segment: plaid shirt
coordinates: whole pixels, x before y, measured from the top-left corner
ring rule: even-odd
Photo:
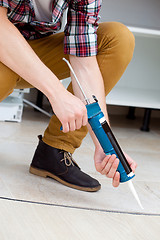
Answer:
[[[61,23],[64,9],[68,8],[67,23],[64,31],[65,35],[64,40],[64,53],[83,57],[84,56],[92,56],[97,54],[97,36],[96,32],[98,27],[99,13],[101,6],[102,0],[82,0],[84,1],[76,0],[62,0],[52,1],[52,22],[40,22],[36,20],[32,0],[0,0],[0,6],[7,8],[8,19],[15,25],[26,39],[36,39],[48,35],[55,33],[61,29]]]

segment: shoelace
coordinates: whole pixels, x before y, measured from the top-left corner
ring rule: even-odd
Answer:
[[[74,166],[72,155],[71,153],[67,152],[64,151],[64,158],[60,160],[62,161],[60,162],[64,161],[66,166],[68,166],[68,167],[72,165]]]

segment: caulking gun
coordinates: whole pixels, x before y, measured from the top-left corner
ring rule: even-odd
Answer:
[[[133,184],[131,180],[135,175],[129,165],[111,129],[108,124],[100,107],[98,101],[95,96],[92,95],[93,99],[92,103],[90,103],[90,101],[87,97],[73,70],[73,69],[69,62],[64,58],[63,59],[68,65],[82,93],[85,100],[87,111],[88,117],[88,121],[99,142],[103,149],[105,154],[108,155],[115,154],[119,160],[119,164],[117,170],[120,174],[120,182],[128,182],[131,190],[133,194],[141,208],[143,208],[141,204],[137,194],[134,188]]]

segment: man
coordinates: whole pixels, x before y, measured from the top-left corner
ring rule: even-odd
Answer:
[[[45,131],[43,137],[39,135],[39,143],[33,158],[30,168],[30,172],[37,175],[45,177],[49,176],[70,187],[86,191],[96,191],[100,189],[100,184],[97,180],[82,172],[72,157],[74,150],[80,146],[82,139],[87,135],[87,127],[95,144],[95,153],[94,158],[96,170],[105,175],[113,179],[113,186],[118,187],[120,175],[116,170],[119,162],[115,155],[106,156],[101,147],[87,123],[87,112],[84,104],[80,99],[80,91],[72,75],[72,84],[66,90],[59,80],[70,76],[69,70],[65,62],[61,61],[64,56],[69,60],[78,78],[81,83],[87,83],[90,87],[92,92],[98,99],[102,110],[107,120],[108,118],[105,101],[105,97],[121,77],[132,57],[134,48],[134,38],[131,32],[123,25],[119,23],[102,23],[98,25],[99,13],[102,1],[98,0],[78,1],[80,0],[59,0],[55,1],[51,0],[30,0],[26,1],[20,0],[0,0],[0,90],[0,101],[5,98],[16,88],[35,87],[44,93],[48,98],[55,114],[51,119],[48,127]],[[67,7],[68,13],[67,22],[64,33],[56,33],[60,30],[63,13]],[[137,164],[127,155],[126,156],[128,161],[134,172]],[[63,131],[59,131],[62,124]]]

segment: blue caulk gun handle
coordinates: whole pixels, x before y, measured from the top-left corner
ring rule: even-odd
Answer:
[[[99,142],[101,145],[106,155],[115,154],[119,160],[119,164],[117,170],[120,174],[120,182],[125,182],[131,179],[135,176],[130,167],[119,145],[110,128],[107,122],[104,117],[104,115],[101,110],[97,100],[96,101],[96,102],[86,105],[88,117],[88,121]]]

